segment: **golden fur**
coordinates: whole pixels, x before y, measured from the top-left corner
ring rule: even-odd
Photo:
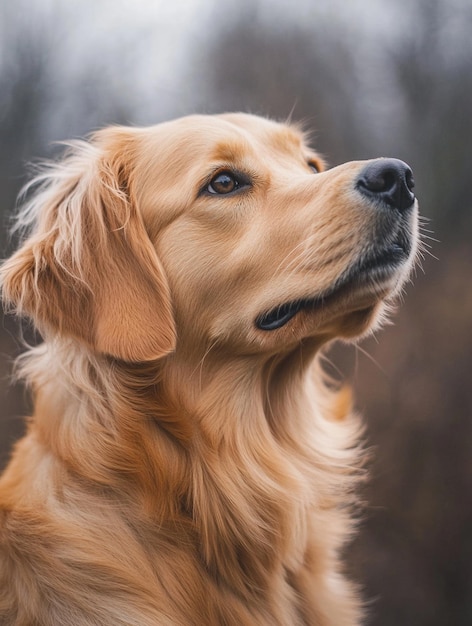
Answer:
[[[95,134],[89,142],[72,143],[62,162],[50,166],[35,180],[33,197],[21,211],[18,224],[28,232],[18,251],[2,265],[1,274],[4,302],[33,321],[45,340],[20,359],[20,371],[32,388],[36,405],[25,436],[17,445],[0,483],[0,624],[15,626],[151,626],[162,625],[351,626],[360,622],[362,612],[355,587],[344,579],[338,555],[350,532],[353,489],[360,474],[359,426],[345,392],[338,394],[327,385],[318,361],[319,348],[335,337],[355,337],[373,328],[407,276],[413,255],[385,281],[375,281],[300,311],[286,324],[274,331],[262,330],[254,321],[278,305],[327,293],[358,257],[377,246],[378,220],[374,203],[356,191],[353,183],[366,162],[351,162],[316,175],[307,164],[324,167],[298,129],[241,113],[221,116],[193,116],[147,128],[109,128]],[[214,193],[215,175],[227,171],[242,173],[249,182],[233,193]],[[414,212],[407,227],[412,241],[416,232]]]

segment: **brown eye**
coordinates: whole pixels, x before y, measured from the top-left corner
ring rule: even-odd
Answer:
[[[320,171],[320,169],[316,162],[311,161],[307,163],[309,164],[308,165],[313,172],[315,173],[319,173]]]
[[[207,188],[207,191],[212,194],[217,194],[221,195],[228,194],[238,189],[241,185],[239,181],[233,173],[229,172],[220,172],[213,178]]]

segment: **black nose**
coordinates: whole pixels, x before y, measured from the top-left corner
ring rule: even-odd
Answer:
[[[412,206],[415,198],[413,191],[414,187],[414,181],[412,171],[408,165],[402,161],[397,159],[393,159],[382,158],[369,163],[361,172],[357,180],[357,187],[361,193],[374,200],[380,200],[390,207],[400,211],[404,211]]]

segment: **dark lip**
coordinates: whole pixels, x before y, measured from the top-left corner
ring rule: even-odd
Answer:
[[[369,282],[374,282],[379,284],[390,277],[409,257],[411,246],[409,242],[398,240],[385,249],[372,255],[364,256],[346,271],[331,288],[312,298],[297,299],[282,304],[260,315],[256,320],[256,325],[258,329],[265,331],[277,330],[285,325],[302,310],[310,310],[327,306],[339,296],[346,292],[360,288]]]

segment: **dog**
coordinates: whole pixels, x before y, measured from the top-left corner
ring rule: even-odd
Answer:
[[[191,116],[145,128],[110,127],[69,145],[61,160],[48,166],[34,179],[27,203],[19,212],[18,225],[25,233],[17,251],[1,267],[2,294],[8,310],[31,319],[44,341],[20,357],[19,370],[31,387],[35,406],[25,437],[18,442],[0,482],[0,623],[11,626],[242,626],[352,626],[362,621],[363,609],[359,591],[343,574],[340,552],[352,532],[356,487],[363,476],[361,426],[346,389],[333,386],[319,362],[323,347],[336,338],[352,340],[378,327],[409,275],[417,252],[417,209],[412,172],[404,162],[386,158],[346,163],[328,170],[300,127],[238,113],[213,116]]]

